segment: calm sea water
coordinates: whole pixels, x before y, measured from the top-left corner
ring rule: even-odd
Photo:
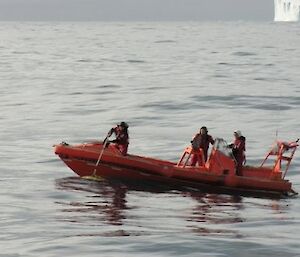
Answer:
[[[85,181],[78,178],[53,154],[52,145],[64,140],[70,143],[101,139],[116,122],[124,120],[130,124],[130,153],[176,160],[199,127],[206,125],[213,136],[232,140],[232,131],[240,128],[247,138],[248,164],[258,164],[276,136],[287,141],[300,137],[300,86],[300,24],[252,23],[237,22],[217,23],[0,23],[0,137],[2,149],[0,156],[0,257],[27,256],[228,256],[300,256],[300,207],[299,198],[275,200],[212,194],[190,190],[168,190],[164,188],[138,189],[119,183]],[[300,191],[300,161],[298,153],[288,175],[296,190]]]

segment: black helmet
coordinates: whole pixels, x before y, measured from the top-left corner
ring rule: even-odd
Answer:
[[[206,126],[202,126],[200,130],[202,130],[202,129],[206,131],[207,133],[208,131],[208,130]]]
[[[123,121],[118,125],[126,129],[130,126],[125,122]]]

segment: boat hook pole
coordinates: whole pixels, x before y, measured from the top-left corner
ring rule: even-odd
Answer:
[[[103,155],[103,154],[108,142],[109,142],[108,139],[110,136],[110,132],[109,132],[103,142],[103,147],[100,153],[94,169],[92,176],[94,177],[96,176],[97,168],[100,162]]]

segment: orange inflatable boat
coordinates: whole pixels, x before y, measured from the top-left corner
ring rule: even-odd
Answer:
[[[223,139],[216,139],[208,160],[205,163],[202,151],[194,151],[191,147],[187,147],[177,163],[168,161],[134,155],[130,154],[126,156],[121,155],[117,148],[112,144],[105,148],[103,143],[98,142],[94,143],[88,143],[77,145],[71,145],[64,143],[55,146],[55,152],[65,163],[69,167],[81,177],[91,176],[96,177],[98,176],[107,179],[125,180],[137,183],[149,182],[160,183],[166,183],[171,185],[186,186],[202,189],[207,187],[224,190],[232,192],[257,193],[262,193],[273,194],[282,196],[286,195],[297,194],[292,188],[292,183],[285,179],[286,175],[295,152],[298,146],[298,141],[288,143],[277,141],[267,154],[261,165],[257,166],[245,166],[243,167],[241,176],[236,175],[236,163],[226,143]],[[203,165],[194,167],[190,166],[191,154],[197,154],[202,161]]]

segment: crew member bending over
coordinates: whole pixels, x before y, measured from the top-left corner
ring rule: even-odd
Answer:
[[[214,140],[211,135],[208,134],[208,132],[207,127],[203,126],[202,128],[201,126],[200,132],[196,134],[191,142],[192,144],[193,150],[198,151],[200,150],[198,149],[202,149],[204,157],[205,162],[207,161],[208,155],[209,144],[214,144]],[[194,154],[192,156],[191,166],[195,166],[197,163],[197,161],[200,166],[204,165],[201,159],[199,161],[198,155]]]
[[[129,127],[127,123],[126,122],[122,122],[115,127],[111,129],[108,135],[108,137],[112,136],[112,134],[115,134],[116,138],[115,140],[109,141],[109,143],[114,143],[116,148],[120,151],[123,156],[127,155],[128,148],[129,142],[128,127]]]
[[[242,135],[241,131],[238,130],[234,132],[234,136],[235,138],[233,143],[228,146],[231,148],[232,148],[233,157],[234,156],[237,163],[236,166],[236,175],[241,176],[242,176],[242,168],[244,163],[246,159],[245,157],[246,145],[246,138]]]

